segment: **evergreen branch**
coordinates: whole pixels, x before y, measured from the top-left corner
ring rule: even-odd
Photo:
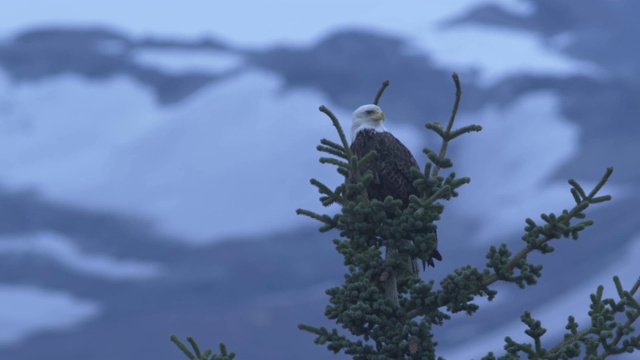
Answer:
[[[338,133],[342,143],[345,154],[347,159],[350,159],[352,156],[349,145],[347,139],[338,119],[326,106],[323,105],[319,107],[319,110],[327,115],[331,120]]]
[[[451,188],[449,185],[445,185],[439,189],[431,196],[427,199],[425,200],[424,205],[425,206],[431,205],[432,204],[436,201],[445,197],[451,192]]]
[[[430,161],[435,165],[432,172],[432,176],[437,177],[440,169],[453,167],[453,164],[451,160],[445,156],[450,141],[465,133],[482,131],[482,127],[478,125],[468,125],[456,130],[452,130],[453,126],[458,110],[462,93],[460,81],[458,75],[454,72],[452,76],[456,89],[455,98],[450,117],[446,129],[443,130],[442,126],[439,122],[435,122],[424,124],[427,128],[433,131],[442,138],[442,145],[438,154],[426,148],[422,151],[428,156]]]
[[[571,226],[570,221],[575,218],[579,218],[582,213],[592,202],[596,197],[598,191],[592,191],[583,201],[576,205],[569,211],[565,210],[559,218],[552,214],[543,216],[552,223],[544,227],[538,226],[532,219],[527,219],[527,233],[522,237],[528,244],[511,258],[511,253],[504,244],[499,251],[492,246],[486,257],[491,261],[486,265],[494,271],[493,276],[485,270],[482,281],[477,281],[477,269],[467,268],[456,270],[461,279],[448,279],[456,285],[450,287],[451,294],[441,293],[437,300],[424,307],[412,309],[405,314],[404,319],[412,319],[418,316],[427,314],[445,306],[452,306],[450,301],[457,298],[458,304],[452,305],[455,311],[465,310],[475,312],[475,305],[460,303],[461,299],[470,299],[470,296],[486,294],[490,299],[496,293],[488,288],[499,280],[517,283],[521,287],[534,284],[540,275],[541,266],[532,265],[526,261],[528,254],[536,250],[546,253],[553,250],[547,243],[554,239],[562,237],[574,236],[593,222],[587,221]],[[594,189],[600,190],[611,174],[613,168],[608,168],[603,176]],[[521,275],[515,277],[511,275],[516,268],[521,270]]]
[[[310,183],[318,188],[319,193],[325,195],[319,199],[324,206],[329,206],[334,203],[343,204],[343,199],[341,196],[344,186],[344,185],[338,186],[335,191],[333,191],[325,185],[316,179],[310,179]]]
[[[356,168],[359,170],[360,169],[371,161],[376,155],[377,157],[377,152],[374,150],[372,150],[366,155],[360,159],[358,160]]]
[[[526,258],[528,254],[535,250],[544,250],[544,245],[548,242],[558,237],[556,233],[549,233],[541,239],[530,240],[525,248],[524,248],[510,260],[502,270],[506,274],[510,273],[515,268],[521,265]],[[609,167],[594,189],[590,193],[585,200],[575,206],[568,212],[562,216],[562,225],[566,226],[570,226],[570,221],[574,218],[589,206],[598,192],[611,175],[613,168]],[[537,237],[540,230],[531,219],[527,219],[529,234],[533,233]],[[495,274],[483,282],[483,286],[488,286],[501,279],[499,274]],[[577,225],[584,229],[583,223]],[[548,217],[549,221],[553,221],[551,217]]]
[[[344,147],[334,142],[324,138],[320,141],[321,144],[334,149],[340,151],[344,152],[345,151]]]
[[[640,279],[637,280],[639,281],[637,281],[629,292],[631,295],[635,295],[635,294],[638,290],[640,287]]]
[[[228,351],[225,344],[224,343],[220,343],[219,347],[220,351],[220,355],[215,355],[210,359],[213,360],[232,360],[234,359],[236,354],[234,352],[228,353]]]
[[[384,80],[374,99],[373,104],[378,105],[379,103],[379,101],[384,91],[389,85],[389,80]]]
[[[194,353],[191,352],[183,342],[178,339],[176,335],[172,335],[170,339],[177,347],[191,360],[233,360],[236,355],[234,352],[230,353],[227,352],[227,349],[224,343],[220,343],[219,347],[220,349],[220,354],[211,354],[214,352],[210,349],[207,349],[203,352],[201,352],[199,347],[196,342],[192,337],[187,337],[187,341],[188,341],[192,348]]]
[[[327,153],[344,159],[347,159],[344,149],[335,149],[332,147],[320,145],[319,145],[315,148],[319,151]]]
[[[589,194],[586,198],[593,199],[594,197],[600,190],[608,180],[611,175],[613,171],[613,167],[608,167],[604,175]]]
[[[196,359],[195,355],[189,350],[183,342],[178,339],[176,335],[172,335],[170,338],[173,343],[191,360],[192,360]]]
[[[375,156],[375,151],[373,155],[369,154],[360,161],[352,153],[344,132],[337,117],[325,106],[323,105],[318,109],[327,115],[331,120],[338,133],[342,143],[342,146],[336,143],[326,139],[321,140],[321,145],[317,147],[318,150],[330,153],[344,159],[349,161],[345,162],[336,159],[323,157],[319,158],[321,163],[329,163],[337,166],[337,171],[347,179],[351,176],[358,183],[363,181],[358,165],[366,163],[370,157]],[[329,206],[332,202],[343,203],[333,192],[329,199],[320,199],[324,206]],[[321,228],[321,231],[326,231],[336,225],[325,222],[327,226]],[[364,202],[368,202],[368,197],[365,192],[363,195]],[[304,215],[310,216],[308,213]]]
[[[450,186],[451,190],[450,193],[450,197],[449,196],[444,199],[448,200],[452,197],[456,197],[459,195],[456,189],[466,184],[470,183],[470,178],[468,177],[459,178],[455,178],[455,172],[451,172],[447,178],[445,180],[445,185]]]
[[[447,136],[444,131],[440,123],[438,122],[434,122],[430,123],[426,123],[425,126],[428,129],[434,131],[438,135],[444,140],[446,140]]]
[[[199,359],[202,357],[202,354],[197,344],[193,338],[191,337],[187,337],[187,341],[189,342],[193,349],[195,354],[196,358]]]
[[[565,336],[564,340],[559,343],[549,350],[549,354],[556,354],[561,352],[565,348],[577,342],[585,339],[588,335],[593,333],[593,329],[589,328],[579,332]],[[623,328],[630,328],[633,323],[640,317],[640,313],[636,312],[633,318],[629,320],[623,324]],[[619,333],[612,341],[609,345],[617,345],[620,341],[622,339],[623,333]],[[604,359],[606,356],[614,354],[605,351],[600,358]],[[570,319],[574,319],[571,316]],[[568,320],[571,322],[572,320]]]
[[[322,194],[330,195],[330,196],[334,195],[334,192],[325,185],[316,179],[315,178],[311,178],[313,179],[310,179],[310,183],[318,188],[319,192]]]
[[[580,332],[573,316],[569,316],[567,324],[564,328],[570,332],[565,334],[563,340],[552,348],[548,350],[541,346],[541,337],[546,331],[536,319],[535,321],[527,311],[522,317],[522,321],[529,327],[524,332],[534,340],[534,347],[526,343],[518,343],[508,337],[505,340],[506,344],[504,348],[508,353],[499,359],[511,359],[521,352],[526,354],[528,358],[545,359],[566,359],[579,357],[581,352],[581,344],[584,345],[586,354],[581,358],[590,359],[604,359],[611,355],[615,355],[640,349],[640,338],[631,334],[634,330],[633,323],[640,318],[640,308],[634,306],[635,301],[631,292],[624,290],[617,275],[613,279],[620,301],[616,301],[611,298],[603,299],[604,286],[598,286],[596,293],[591,294],[591,303],[589,314],[591,321],[591,326]],[[623,323],[617,321],[615,315],[624,311],[628,317],[627,321]],[[483,360],[495,359],[492,352],[483,358]],[[640,286],[640,278],[635,282]]]
[[[341,168],[350,169],[350,165],[346,162],[338,160],[339,159],[324,157],[322,157],[318,160],[323,164],[331,164]]]
[[[590,202],[592,204],[609,201],[613,198],[609,195],[604,195],[606,196],[596,197],[592,198]]]
[[[319,228],[319,232],[325,232],[337,227],[337,224],[340,216],[335,214],[333,218],[326,214],[321,215],[309,210],[301,209],[297,209],[296,212],[297,215],[302,215],[306,216],[323,223],[324,225]],[[322,204],[325,204],[324,200]],[[324,206],[331,205],[328,204]]]
[[[308,210],[302,209],[297,209],[296,212],[297,215],[303,215],[319,221],[323,222],[322,215],[320,215],[314,212]]]
[[[429,159],[436,167],[435,169],[439,170],[443,168],[449,168],[453,166],[451,159],[444,157],[442,157],[429,149],[426,148],[422,150],[427,155]],[[447,140],[443,140],[443,143],[448,142]],[[438,174],[434,175],[432,176],[438,176],[436,175]]]
[[[447,137],[448,140],[452,140],[463,134],[471,132],[478,132],[482,130],[482,127],[479,125],[468,125],[461,128],[455,130],[448,134]]]
[[[342,201],[337,191],[335,192],[330,189],[325,185],[316,179],[310,179],[310,183],[318,188],[319,193],[326,195],[326,198],[329,199],[328,202],[321,200],[324,206],[328,206],[335,202],[341,203]],[[340,188],[336,189],[339,190]]]
[[[572,188],[576,190],[579,195],[579,198],[582,199],[586,198],[587,196],[582,187],[578,183],[577,181],[573,179],[569,179],[568,182],[572,187]],[[578,203],[582,201],[576,200],[577,204]]]
[[[627,312],[627,321],[622,326],[623,329],[632,329],[632,325],[640,318],[640,304],[638,304],[637,300],[633,298],[635,291],[631,292],[627,292],[623,290],[619,279],[616,275],[613,279],[617,289],[620,299],[625,302],[627,306],[633,307],[635,311]],[[616,335],[608,345],[601,357],[603,359],[609,355],[618,354],[614,350],[622,339],[623,336],[626,335],[624,331],[618,331]],[[632,289],[637,290],[637,287],[640,286],[640,279],[639,277]],[[640,347],[640,343],[636,337],[635,345],[636,349]]]
[[[322,328],[317,328],[312,326],[300,323],[298,326],[299,329],[305,331],[312,333],[316,335],[322,335],[323,333],[324,332],[320,329]]]
[[[581,203],[582,200],[580,196],[581,196],[579,191],[578,191],[575,187],[570,189],[571,193],[574,198],[574,199],[577,204]]]
[[[349,171],[343,168],[337,168],[338,173],[342,175],[346,178],[348,178],[349,175]]]
[[[350,184],[346,186],[349,188],[349,185],[355,185],[359,188],[359,192],[361,196],[362,203],[369,204],[369,199],[367,191],[366,193],[365,185],[370,182],[374,178],[370,171],[369,171],[363,175],[360,171],[360,168],[368,163],[372,158],[376,156],[376,151],[371,151],[361,159],[358,159],[356,155],[352,156],[350,166],[347,170],[346,168],[347,173],[344,178],[351,176],[355,184]]]
[[[444,162],[446,152],[450,138],[451,130],[458,110],[462,92],[459,78],[458,74],[454,72],[452,75],[453,80],[456,88],[455,99],[450,118],[445,131],[439,155],[440,160]],[[437,176],[441,167],[441,164],[436,164],[432,174],[433,176]]]

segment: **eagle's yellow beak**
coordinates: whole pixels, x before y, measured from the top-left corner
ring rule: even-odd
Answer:
[[[383,121],[385,118],[384,113],[381,111],[379,111],[372,115],[371,119],[379,121]]]

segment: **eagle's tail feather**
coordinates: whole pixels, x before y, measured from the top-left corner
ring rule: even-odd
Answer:
[[[431,253],[429,258],[425,261],[426,260],[422,260],[423,267],[423,271],[426,270],[427,265],[431,267],[435,267],[434,259],[439,260],[437,261],[442,261],[442,256],[437,249],[434,249]]]

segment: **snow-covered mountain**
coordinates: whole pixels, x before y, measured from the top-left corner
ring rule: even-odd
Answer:
[[[139,359],[141,349],[148,358],[173,359],[181,356],[168,340],[170,334],[196,337],[201,343],[225,341],[242,358],[270,359],[291,358],[325,358],[327,353],[296,328],[297,323],[324,324],[325,289],[341,281],[342,266],[328,235],[316,233],[316,224],[295,215],[295,208],[321,209],[309,177],[335,184],[340,179],[330,167],[319,165],[315,146],[322,137],[335,138],[334,129],[317,107],[326,104],[347,124],[352,109],[371,100],[382,79],[392,81],[381,103],[389,117],[388,127],[418,155],[422,146],[438,146],[422,125],[427,121],[447,119],[453,99],[452,70],[461,74],[464,94],[458,124],[479,123],[485,129],[450,146],[457,173],[473,180],[447,208],[439,227],[444,262],[423,276],[435,279],[468,262],[481,267],[488,244],[508,243],[518,249],[525,218],[570,207],[573,202],[566,179],[572,176],[589,188],[611,164],[616,170],[606,190],[615,200],[590,211],[597,223],[577,242],[559,241],[555,253],[541,258],[546,274],[538,285],[523,291],[507,286],[474,317],[458,316],[436,333],[444,357],[451,359],[479,358],[488,351],[501,351],[503,337],[525,338],[518,317],[527,308],[555,335],[564,329],[566,315],[585,320],[589,295],[600,283],[612,290],[611,276],[618,274],[626,285],[638,278],[640,218],[634,204],[639,195],[634,186],[640,179],[637,163],[640,74],[634,62],[633,35],[640,31],[627,9],[640,7],[631,1],[459,1],[447,6],[415,5],[415,10],[379,7],[346,9],[346,14],[362,14],[364,18],[337,15],[324,23],[307,12],[291,8],[273,28],[252,27],[241,32],[222,19],[215,35],[191,35],[167,26],[159,32],[151,16],[144,28],[128,28],[119,13],[98,24],[79,26],[74,18],[55,26],[37,14],[3,33],[0,55],[0,305],[0,358],[29,359],[45,356],[54,359]],[[299,33],[281,29],[299,13]],[[384,24],[370,20],[384,16]]]

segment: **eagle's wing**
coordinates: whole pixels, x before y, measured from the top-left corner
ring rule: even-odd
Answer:
[[[382,161],[378,162],[378,168],[382,192],[387,195],[391,195],[395,198],[403,201],[404,206],[408,206],[410,194],[417,195],[418,191],[413,184],[413,176],[411,173],[411,168],[420,169],[415,158],[407,147],[390,133],[384,133],[384,149],[378,151],[384,153],[383,158],[390,161]],[[432,252],[430,258],[423,262],[423,269],[426,269],[426,264],[434,268],[433,257],[442,261],[442,257],[436,248]],[[410,260],[410,268],[413,274],[417,277],[419,273],[419,269],[416,258]],[[436,247],[437,247],[437,233],[435,233],[436,237]]]
[[[417,193],[417,189],[413,185],[413,178],[410,171],[412,167],[419,168],[415,159],[409,150],[396,138],[390,132],[377,132],[367,129],[359,132],[351,146],[351,152],[359,158],[366,156],[370,152],[374,150],[377,152],[377,157],[361,168],[362,175],[371,169],[374,179],[367,189],[368,194],[370,198],[382,201],[388,196],[402,200],[405,206],[407,206],[411,194]]]
[[[376,161],[378,177],[379,177],[383,193],[382,201],[388,194],[395,198],[403,201],[404,206],[408,206],[410,195],[417,194],[417,190],[413,184],[413,177],[411,173],[411,168],[415,168],[419,169],[417,162],[407,147],[390,133],[386,132],[379,134],[381,140],[377,150],[379,155],[379,160]]]
[[[367,188],[367,192],[370,198],[382,201],[388,196],[402,200],[404,205],[408,207],[410,195],[417,194],[417,190],[413,184],[413,177],[411,173],[411,168],[419,168],[416,160],[408,148],[389,132],[376,132],[368,128],[359,132],[351,145],[351,152],[359,158],[363,157],[373,150],[377,151],[377,156],[360,170],[363,174],[370,170],[372,171],[374,178]],[[442,257],[436,248],[431,254],[430,258],[423,262],[423,268],[427,265],[434,267],[434,259],[441,261]],[[418,272],[417,259],[412,259],[410,266],[416,277]],[[436,235],[436,245],[437,247],[437,232]]]

